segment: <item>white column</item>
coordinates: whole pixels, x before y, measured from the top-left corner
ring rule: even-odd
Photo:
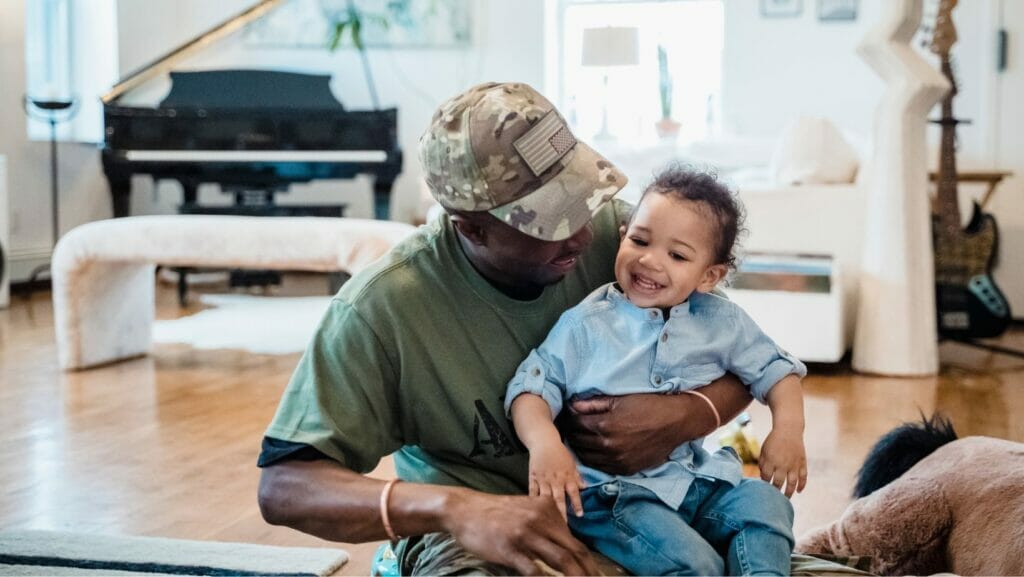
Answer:
[[[876,113],[873,157],[868,169],[869,198],[860,286],[860,297],[853,355],[853,369],[863,372],[902,376],[934,375],[938,369],[936,319],[930,209],[927,188],[926,128],[928,112],[950,87],[941,74],[912,49],[910,42],[921,19],[921,0],[883,0],[882,20],[870,30],[858,48],[859,55],[885,80],[886,88]]]

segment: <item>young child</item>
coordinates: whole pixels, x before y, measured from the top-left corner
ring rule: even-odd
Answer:
[[[787,497],[804,488],[807,473],[803,434],[804,422],[800,378],[807,373],[804,365],[774,344],[736,304],[710,293],[734,264],[733,248],[743,219],[736,198],[711,175],[673,167],[660,174],[644,193],[623,235],[615,266],[616,282],[600,288],[563,314],[544,342],[523,361],[509,385],[505,403],[520,438],[529,450],[529,494],[551,496],[565,514],[567,497],[571,505],[570,527],[584,542],[638,575],[790,574],[793,511]],[[695,390],[728,372],[740,377],[755,398],[770,405],[774,427],[764,443],[760,459],[761,480],[742,478],[740,461],[729,448],[708,454],[700,439],[676,447],[664,464],[630,476],[613,476],[577,463],[552,422],[568,398],[639,393],[686,393],[708,398]]]

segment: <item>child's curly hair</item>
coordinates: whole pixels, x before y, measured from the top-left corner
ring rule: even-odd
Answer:
[[[681,163],[673,163],[654,176],[654,180],[645,188],[642,197],[652,193],[670,195],[681,200],[688,200],[698,203],[707,214],[715,219],[717,238],[715,250],[715,264],[724,264],[731,270],[735,269],[737,260],[735,252],[739,235],[747,233],[744,227],[745,215],[742,204],[736,195],[728,187],[718,180],[717,174],[711,171],[702,171]]]

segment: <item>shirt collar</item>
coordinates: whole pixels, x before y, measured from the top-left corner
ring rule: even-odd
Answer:
[[[648,308],[641,308],[634,304],[625,296],[617,282],[611,282],[608,286],[606,297],[615,307],[622,307],[626,310],[636,314],[637,316],[649,321],[659,320],[660,321],[664,320],[662,310],[656,307]],[[687,301],[675,306],[670,309],[670,318],[678,317],[689,314],[693,294]]]

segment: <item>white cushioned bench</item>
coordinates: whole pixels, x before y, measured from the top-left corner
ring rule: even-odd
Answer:
[[[77,227],[63,236],[55,249],[52,261],[54,319],[60,367],[65,370],[80,369],[146,354],[151,350],[151,328],[155,316],[155,265],[194,267],[289,270],[356,273],[416,230],[412,225],[389,221],[342,218],[297,217],[274,218],[198,215],[128,217],[94,222]]]

